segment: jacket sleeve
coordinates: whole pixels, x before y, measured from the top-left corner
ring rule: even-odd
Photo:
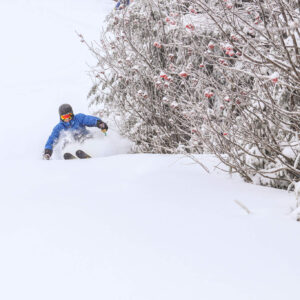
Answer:
[[[62,128],[59,124],[55,126],[50,136],[49,137],[45,146],[45,149],[49,149],[52,150],[53,148],[53,144],[58,140],[60,133],[62,129]]]
[[[97,117],[92,116],[83,114],[78,114],[80,124],[85,126],[92,127],[96,127],[97,125],[97,121],[100,120],[101,122],[101,119]]]

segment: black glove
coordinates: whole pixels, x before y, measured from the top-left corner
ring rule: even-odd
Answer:
[[[98,119],[97,124],[96,126],[102,130],[106,130],[104,131],[108,130],[108,127],[106,123],[100,120],[99,121]]]
[[[53,150],[51,149],[45,149],[44,152],[43,159],[48,160],[49,160],[53,152]]]

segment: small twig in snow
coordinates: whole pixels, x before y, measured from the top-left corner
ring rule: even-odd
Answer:
[[[188,157],[198,164],[208,173],[210,173],[209,169],[195,157],[191,155],[187,154],[185,155]]]
[[[237,204],[249,214],[251,214],[251,212],[244,204],[237,200],[235,200],[233,201]]]

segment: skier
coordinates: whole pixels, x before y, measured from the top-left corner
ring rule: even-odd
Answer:
[[[129,6],[130,2],[130,0],[119,0],[117,3],[117,4],[115,8],[116,10],[120,10],[126,7],[127,6]]]
[[[64,131],[71,131],[74,137],[76,141],[81,139],[88,136],[89,132],[85,127],[96,127],[100,128],[105,133],[108,129],[108,125],[99,118],[92,116],[79,113],[79,114],[74,115],[71,105],[67,104],[64,104],[59,107],[59,111],[60,121],[54,128],[46,143],[44,152],[43,157],[44,159],[49,160],[53,152],[53,147],[60,137],[60,133]]]

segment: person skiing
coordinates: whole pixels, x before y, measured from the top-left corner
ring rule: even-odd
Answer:
[[[85,127],[96,127],[100,128],[105,133],[108,129],[108,125],[99,118],[93,116],[87,115],[81,113],[74,115],[71,105],[67,104],[62,104],[59,108],[60,121],[54,128],[46,143],[43,156],[44,159],[49,160],[53,152],[53,147],[59,139],[61,132],[66,131],[70,131],[73,135],[76,140],[82,139],[82,137],[86,137],[90,132]]]
[[[127,6],[129,6],[130,2],[130,0],[119,0],[119,2],[118,0],[115,8],[116,10],[120,10],[126,7]]]

